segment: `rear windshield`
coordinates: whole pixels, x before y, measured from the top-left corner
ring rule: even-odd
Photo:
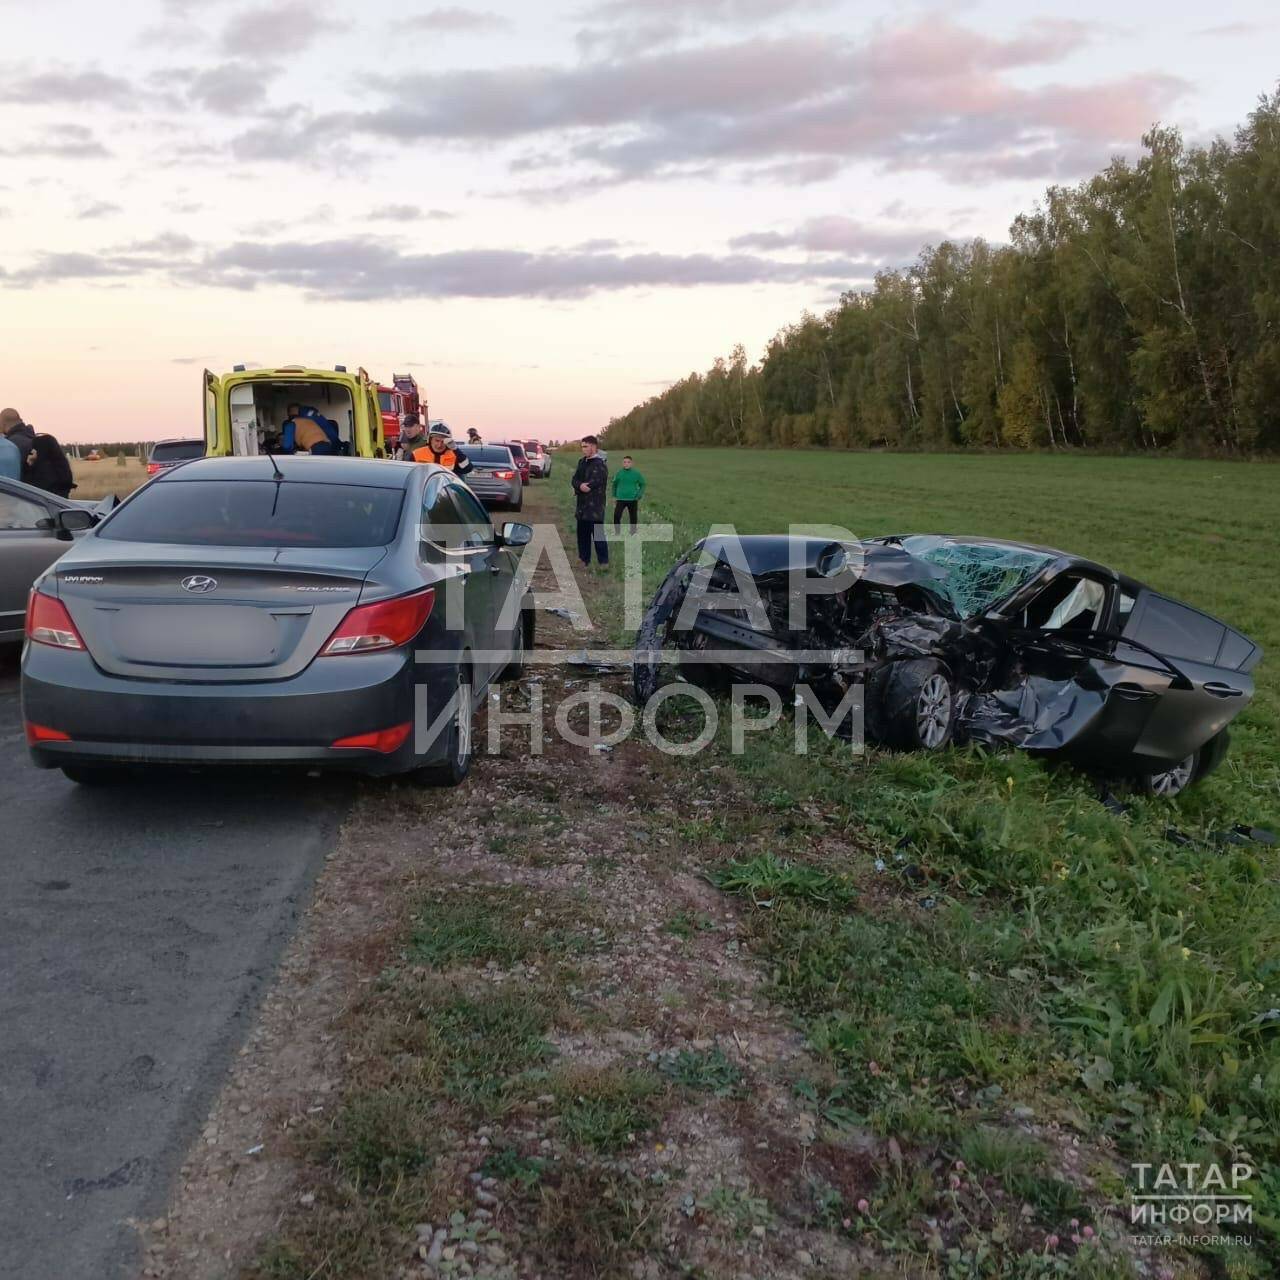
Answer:
[[[180,545],[359,547],[381,546],[390,543],[397,528],[402,499],[401,490],[348,485],[245,480],[225,481],[167,481],[154,482],[116,511],[97,531],[97,536],[111,540]]]
[[[190,440],[188,441],[174,441],[157,443],[152,448],[149,460],[159,462],[169,462],[203,457],[205,453],[205,443],[201,440]]]
[[[510,450],[505,446],[465,446],[460,451],[470,462],[488,465],[505,465],[510,466],[513,460]]]

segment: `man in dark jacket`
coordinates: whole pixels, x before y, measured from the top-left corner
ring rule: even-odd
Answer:
[[[33,428],[23,421],[19,413],[15,409],[9,408],[0,413],[0,432],[18,449],[22,462],[24,474],[29,463],[29,456],[34,446],[35,433]]]
[[[33,447],[28,456],[29,461],[23,472],[23,479],[29,484],[67,499],[75,485],[71,467],[63,449],[54,436],[44,433],[34,435]]]
[[[575,496],[575,508],[579,559],[586,568],[590,566],[591,550],[593,543],[599,567],[607,567],[609,560],[608,546],[603,525],[608,485],[608,472],[606,464],[598,455],[598,440],[593,434],[582,439],[582,456],[573,475],[571,483]]]

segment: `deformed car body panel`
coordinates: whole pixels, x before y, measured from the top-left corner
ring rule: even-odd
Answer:
[[[1051,548],[984,538],[907,534],[854,543],[812,537],[715,535],[698,543],[665,577],[638,631],[633,685],[640,700],[654,692],[664,649],[700,684],[713,671],[783,687],[809,683],[835,700],[852,683],[866,684],[867,735],[886,742],[920,682],[898,680],[893,673],[910,665],[945,677],[956,739],[1060,755],[1115,772],[1150,775],[1180,763],[1221,759],[1226,727],[1252,698],[1260,647],[1226,624],[1101,564]],[[806,610],[797,624],[793,606],[804,595]]]

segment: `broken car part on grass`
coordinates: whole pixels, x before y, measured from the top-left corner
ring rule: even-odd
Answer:
[[[866,739],[890,747],[937,750],[954,741],[1010,745],[1134,779],[1153,793],[1171,796],[1208,774],[1226,756],[1229,724],[1254,695],[1251,672],[1262,656],[1258,645],[1226,624],[1105,566],[1053,549],[985,538],[914,534],[851,542],[796,535],[717,535],[701,540],[664,578],[638,630],[633,678],[636,696],[643,701],[658,687],[662,663],[672,661],[691,683],[716,686],[734,678],[786,690],[805,685],[832,712],[861,702]]]

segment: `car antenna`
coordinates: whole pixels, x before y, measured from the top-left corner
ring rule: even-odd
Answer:
[[[283,472],[279,468],[274,455],[270,450],[264,446],[264,452],[271,462],[273,469],[274,477],[277,481],[281,481],[285,479]]]

